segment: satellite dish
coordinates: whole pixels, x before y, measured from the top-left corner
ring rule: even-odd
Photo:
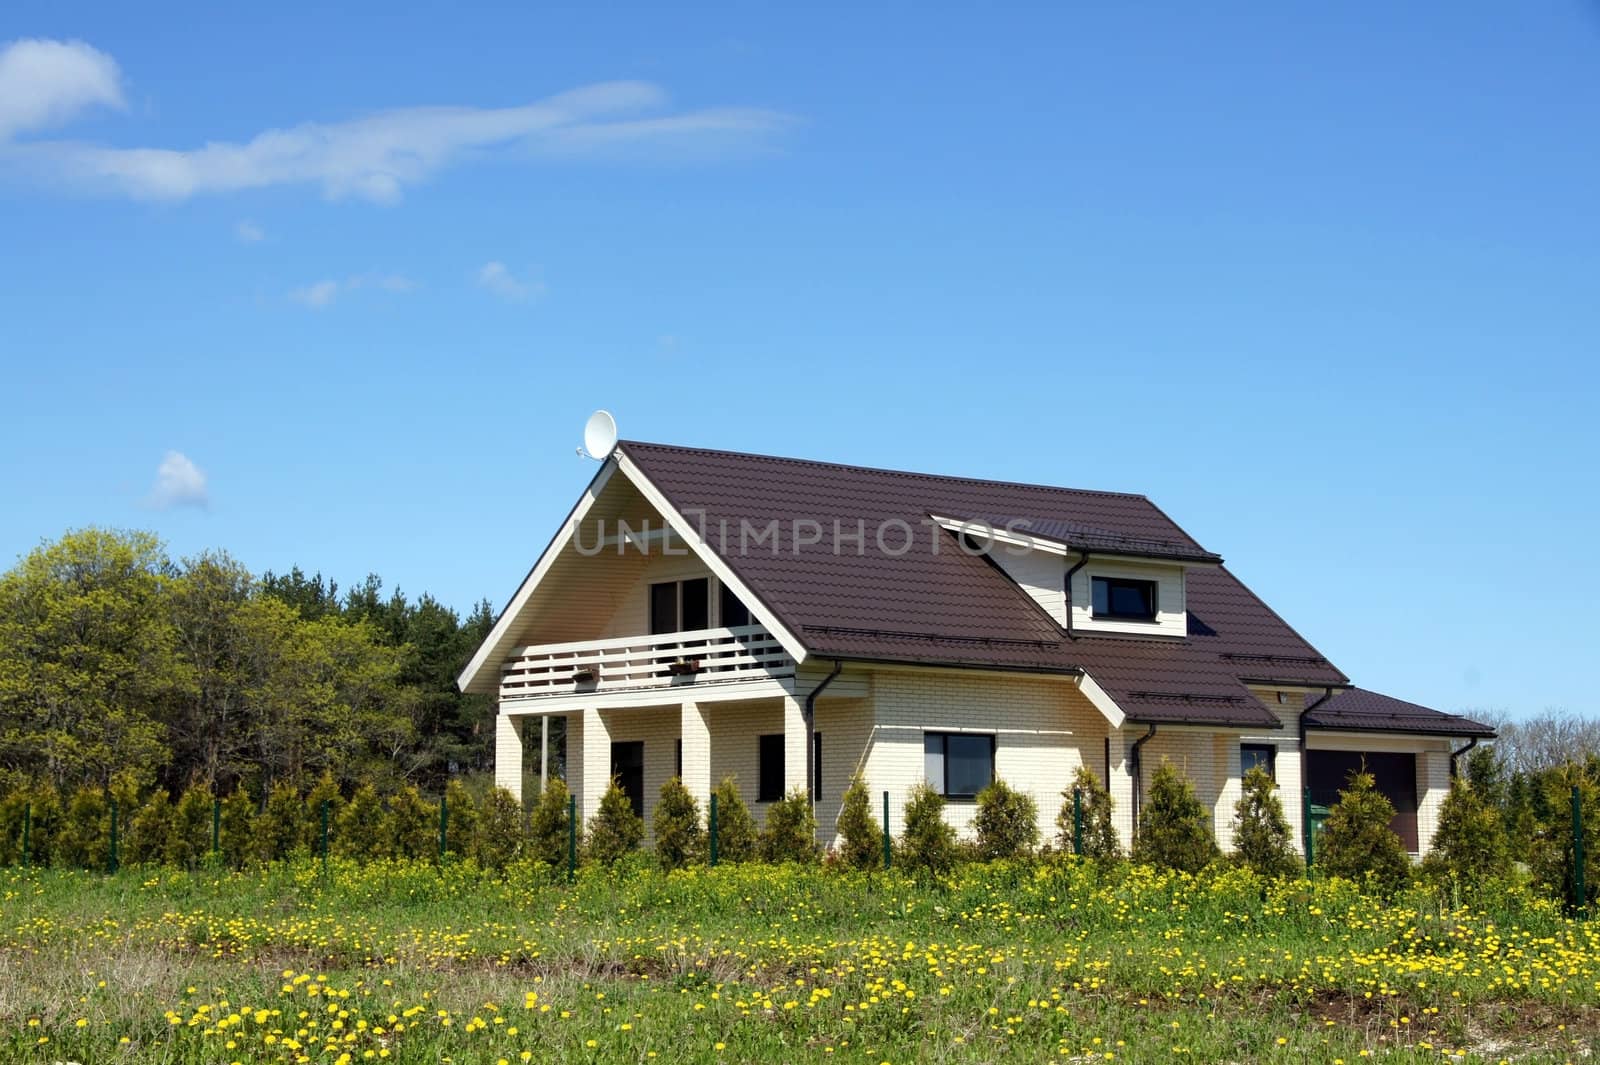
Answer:
[[[618,439],[616,422],[611,414],[604,409],[595,411],[589,418],[584,428],[584,446],[578,449],[578,454],[599,461],[605,461],[615,447]]]

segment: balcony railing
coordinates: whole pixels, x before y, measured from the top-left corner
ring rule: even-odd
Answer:
[[[502,667],[501,700],[607,691],[692,686],[794,676],[795,663],[779,642],[761,626],[740,626],[581,642],[525,646],[516,651]]]

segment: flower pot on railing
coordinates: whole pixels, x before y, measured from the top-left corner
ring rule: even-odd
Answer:
[[[598,670],[593,666],[575,668],[572,678],[577,685],[595,685],[598,680]]]
[[[668,672],[674,676],[686,676],[695,674],[701,671],[701,661],[696,658],[685,658],[679,657],[668,664]]]

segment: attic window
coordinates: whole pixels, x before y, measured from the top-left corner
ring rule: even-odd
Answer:
[[[1155,621],[1157,609],[1157,585],[1155,581],[1095,576],[1092,580],[1092,598],[1093,616],[1098,619]]]

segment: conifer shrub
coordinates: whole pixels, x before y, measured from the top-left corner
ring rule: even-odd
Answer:
[[[600,864],[610,866],[626,855],[637,849],[644,835],[644,824],[642,818],[634,812],[631,801],[614,776],[600,802],[598,810],[590,822],[587,834],[587,856]]]
[[[924,781],[916,785],[910,792],[904,809],[905,827],[895,850],[895,860],[901,868],[920,876],[941,877],[952,871],[956,863],[958,853],[955,829],[944,820],[945,798]]]
[[[333,849],[333,837],[337,830],[339,816],[344,805],[340,790],[330,771],[325,770],[305,798],[303,822],[303,843],[314,856],[322,854],[323,810],[326,803],[328,842],[329,851]]]
[[[661,869],[668,871],[685,867],[702,860],[706,845],[706,832],[702,825],[698,803],[678,777],[674,775],[663,784],[653,818],[656,857]]]
[[[977,834],[978,853],[983,860],[1010,859],[1030,855],[1038,844],[1037,805],[1031,795],[1014,789],[997,777],[977,795],[974,824]]]
[[[5,793],[0,799],[0,865],[17,865],[21,863],[25,813],[30,795],[26,788],[16,788]]]
[[[278,781],[268,792],[261,811],[254,820],[253,831],[258,859],[267,862],[287,859],[298,851],[309,850],[306,811],[294,786],[289,781]]]
[[[570,821],[569,792],[564,781],[558,777],[550,778],[530,813],[528,836],[528,855],[535,860],[544,862],[554,867],[564,867],[568,860]]]
[[[165,860],[172,833],[174,820],[172,804],[166,790],[158,788],[145,800],[129,821],[122,861],[127,864],[158,864]]]
[[[1437,885],[1451,884],[1470,887],[1505,875],[1510,867],[1507,844],[1498,809],[1485,797],[1483,784],[1475,784],[1470,777],[1459,777],[1454,780],[1440,808],[1437,827],[1430,852],[1423,862],[1423,873]]]
[[[446,849],[448,854],[458,859],[472,856],[478,830],[479,816],[478,808],[465,784],[457,778],[451,778],[447,783],[444,795],[446,807]]]
[[[244,867],[255,855],[255,841],[253,835],[254,803],[248,790],[242,786],[233,791],[222,803],[219,828],[219,845],[223,861],[235,868]]]
[[[65,809],[59,793],[53,783],[45,780],[22,793],[19,809],[17,840],[20,855],[22,814],[26,810],[28,821],[28,861],[31,866],[48,866],[55,860]]]
[[[844,793],[836,828],[843,841],[839,849],[839,858],[849,867],[869,871],[879,870],[882,864],[882,827],[872,812],[871,799],[864,778],[857,772]]]
[[[57,867],[106,868],[110,857],[110,805],[103,788],[86,785],[77,789],[68,800],[58,835],[52,861]]]
[[[795,862],[805,863],[815,861],[819,853],[816,837],[816,823],[809,797],[804,789],[796,788],[768,806],[765,826],[760,837],[760,853],[763,860],[772,863]]]
[[[386,823],[395,856],[411,859],[436,861],[439,855],[439,821],[438,806],[423,799],[415,786],[406,786],[389,798]]]
[[[1410,862],[1402,842],[1389,826],[1396,812],[1390,800],[1377,790],[1373,776],[1365,772],[1352,773],[1346,788],[1342,790],[1315,842],[1314,865],[1323,873],[1359,882],[1369,879],[1381,892],[1392,893],[1405,885],[1410,875]]]
[[[1141,863],[1193,873],[1205,867],[1218,853],[1208,813],[1196,796],[1190,783],[1172,763],[1164,759],[1152,777],[1148,798],[1141,811],[1133,851],[1134,860]]]
[[[386,829],[383,804],[374,786],[369,782],[358,786],[340,812],[332,836],[331,848],[334,854],[345,857],[379,859],[393,856],[392,840]]]
[[[486,868],[501,870],[521,855],[523,839],[520,805],[507,789],[497,786],[489,791],[481,807],[475,853],[479,864]]]
[[[1075,773],[1072,786],[1063,791],[1063,805],[1057,818],[1061,850],[1072,852],[1074,848],[1074,791],[1081,793],[1082,833],[1082,850],[1079,856],[1100,860],[1111,860],[1121,857],[1121,847],[1113,821],[1113,801],[1109,792],[1094,772],[1086,766],[1080,766]]]
[[[1293,846],[1291,833],[1273,777],[1264,767],[1256,765],[1243,775],[1242,794],[1235,807],[1234,828],[1234,854],[1240,862],[1260,875],[1268,877],[1285,877],[1299,874],[1303,865]]]
[[[720,782],[715,792],[718,808],[718,826],[717,830],[718,858],[720,862],[744,862],[752,860],[757,856],[758,834],[754,819],[743,799],[735,776],[727,776]]]
[[[198,868],[210,856],[213,814],[213,795],[208,785],[196,784],[185,790],[173,808],[171,829],[167,842],[164,858],[170,864],[189,869]]]

